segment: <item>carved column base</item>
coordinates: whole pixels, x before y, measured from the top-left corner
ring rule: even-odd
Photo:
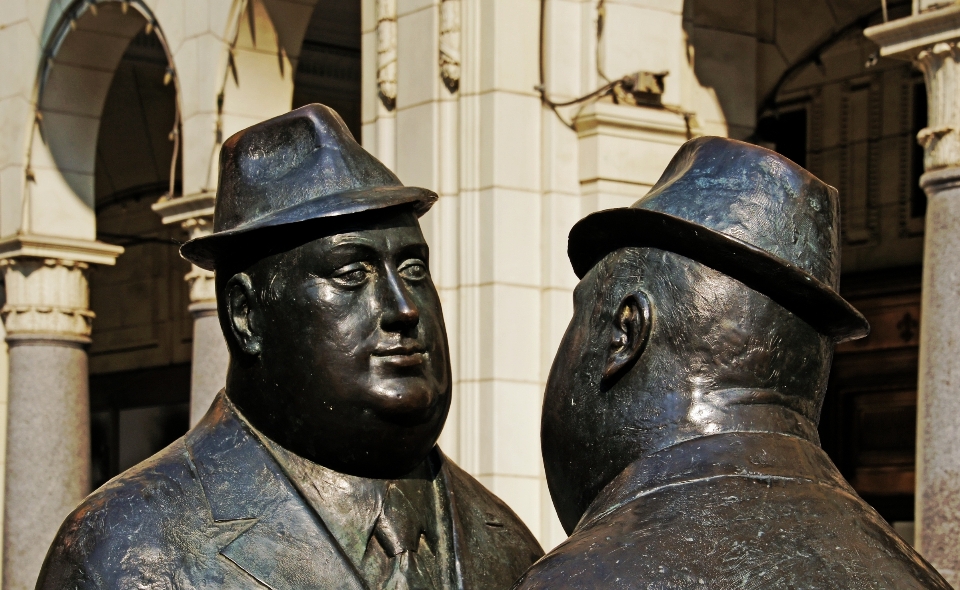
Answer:
[[[112,264],[123,248],[95,242],[23,236],[0,242],[0,267],[4,274],[7,301],[0,312],[5,323],[9,348],[9,375],[4,512],[4,588],[28,590],[34,586],[47,550],[63,520],[90,490],[90,442],[87,349],[94,315],[89,308],[88,272],[90,263]]]

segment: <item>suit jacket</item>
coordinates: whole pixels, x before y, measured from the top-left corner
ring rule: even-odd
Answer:
[[[184,437],[151,458],[115,478],[88,497],[64,522],[47,556],[38,581],[37,590],[92,589],[274,589],[365,589],[364,582],[316,513],[307,504],[260,441],[245,427],[222,392],[202,421]],[[450,510],[458,586],[466,590],[508,588],[543,552],[530,532],[505,504],[441,454],[440,474]]]
[[[909,546],[847,484],[822,449],[807,441],[786,435],[763,433],[737,433],[709,436],[681,443],[635,462],[606,487],[584,515],[570,538],[533,566],[516,587],[526,589],[618,588],[727,589],[781,588],[828,589],[950,589],[941,576]]]

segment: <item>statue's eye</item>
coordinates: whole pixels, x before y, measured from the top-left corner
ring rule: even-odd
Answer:
[[[370,270],[365,263],[356,263],[341,268],[333,273],[332,278],[335,282],[347,287],[356,287],[365,283],[368,277]]]
[[[427,266],[424,262],[418,259],[412,259],[405,261],[399,266],[398,270],[401,276],[409,280],[419,281],[425,279],[429,274]]]

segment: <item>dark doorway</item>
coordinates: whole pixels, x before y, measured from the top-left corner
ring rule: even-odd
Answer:
[[[801,166],[806,167],[807,163],[808,131],[807,108],[796,108],[761,118],[758,122],[756,134],[761,141],[772,145],[773,149]]]
[[[871,324],[871,335],[861,340],[842,344],[837,347],[820,425],[822,446],[857,492],[889,522],[913,521],[914,514],[917,391],[921,274],[920,266],[844,275],[841,293],[865,315]]]
[[[327,105],[339,113],[356,139],[360,141],[361,123],[361,21],[360,2],[356,0],[318,0],[303,41],[294,83],[293,108],[317,102]]]
[[[190,364],[178,364],[169,366],[93,375],[90,384],[91,406],[92,486],[96,489],[111,478],[163,449],[187,431],[189,419]]]

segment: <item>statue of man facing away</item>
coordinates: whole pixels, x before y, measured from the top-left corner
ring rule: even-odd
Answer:
[[[581,281],[574,292],[575,311],[552,368],[543,405],[542,444],[547,478],[554,504],[570,538],[533,566],[516,587],[526,589],[652,588],[729,590],[749,588],[948,589],[949,585],[854,492],[819,446],[817,427],[835,342],[864,336],[870,330],[865,318],[836,293],[839,275],[839,216],[837,192],[795,164],[770,150],[723,138],[699,138],[684,144],[652,191],[631,207],[600,212],[582,219],[571,231],[568,254]]]

